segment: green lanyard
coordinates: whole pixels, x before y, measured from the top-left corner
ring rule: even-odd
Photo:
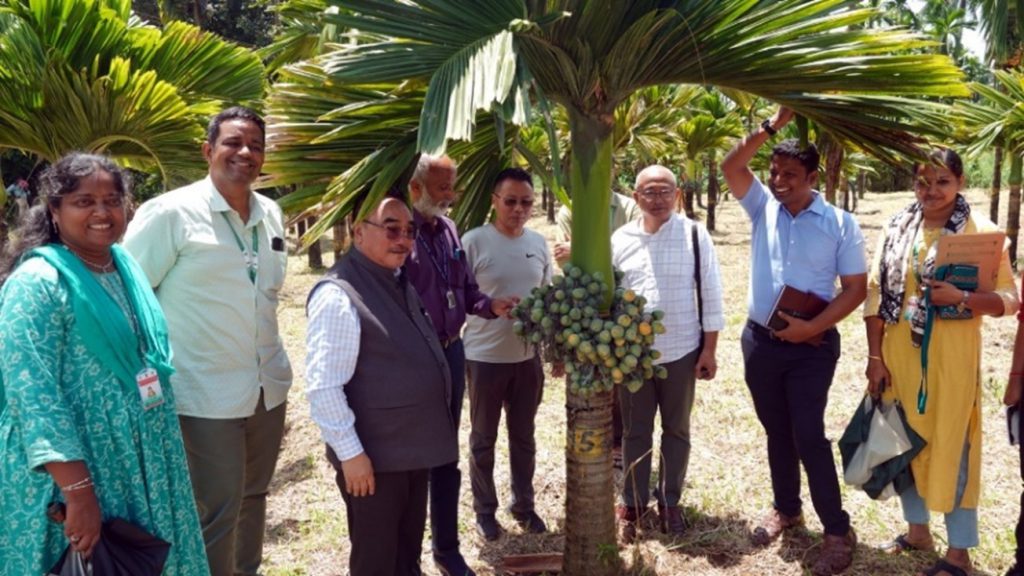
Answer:
[[[258,226],[253,226],[251,236],[252,252],[247,250],[231,222],[226,212],[221,212],[222,215],[229,227],[239,249],[244,256],[249,277],[251,282],[255,284],[257,275],[258,265],[259,244],[257,232]]]
[[[924,331],[922,338],[920,357],[921,357],[921,379],[919,384],[917,410],[920,415],[925,413],[928,397],[928,384],[927,380],[928,362],[928,353],[935,314],[930,297],[930,290],[925,290],[919,249],[926,241],[922,233],[920,244],[916,241],[920,228],[915,234],[912,253],[914,272],[918,284],[918,288],[922,294],[919,305],[924,307],[926,317]],[[925,258],[927,259],[927,252]]]

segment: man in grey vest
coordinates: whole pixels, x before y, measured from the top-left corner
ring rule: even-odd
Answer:
[[[378,203],[370,215],[355,225],[352,248],[312,290],[307,305],[307,393],[313,420],[319,425],[346,507],[351,548],[349,569],[352,576],[417,574],[426,518],[429,469],[456,460],[458,453],[455,423],[450,409],[451,381],[443,348],[414,288],[400,270],[412,249],[416,231],[410,210],[402,200],[389,196]]]

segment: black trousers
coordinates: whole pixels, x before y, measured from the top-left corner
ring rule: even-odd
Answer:
[[[477,514],[495,514],[498,507],[498,495],[494,480],[495,450],[502,411],[504,409],[509,440],[509,455],[512,501],[509,508],[513,513],[524,514],[534,511],[534,493],[533,480],[536,462],[535,418],[542,399],[544,376],[539,356],[522,362],[501,364],[466,360],[468,369],[471,430],[469,440],[471,453],[470,474],[474,509]]]
[[[349,576],[420,576],[421,572],[419,565],[421,546],[425,528],[427,505],[428,470],[375,473],[375,492],[373,496],[353,497],[346,492],[344,475],[335,453],[328,446],[326,455],[336,470],[336,481],[345,503],[350,544]]]
[[[461,472],[458,466],[458,460],[429,470],[429,492],[432,547],[435,556],[442,559],[459,555],[458,520],[458,512],[461,481]],[[452,392],[450,409],[458,432],[465,391],[465,362],[463,342],[459,339],[449,344],[444,350],[450,373],[452,384]]]
[[[828,331],[822,344],[818,347],[775,340],[766,329],[749,321],[741,339],[745,365],[745,377],[759,419],[766,432],[768,457],[772,481],[775,508],[789,517],[801,513],[800,484],[800,462],[807,473],[812,502],[827,535],[845,535],[850,529],[849,515],[843,510],[837,473],[830,442],[825,436],[824,419],[829,390],[840,353],[840,337],[835,328]]]

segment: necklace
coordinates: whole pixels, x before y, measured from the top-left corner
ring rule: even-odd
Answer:
[[[114,271],[115,267],[112,254],[105,264],[98,263],[91,260],[69,248],[67,249],[84,262],[100,273],[109,273]]]

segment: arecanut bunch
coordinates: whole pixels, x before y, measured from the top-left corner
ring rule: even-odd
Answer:
[[[656,334],[664,333],[665,328],[661,321],[664,315],[661,310],[645,311],[646,299],[633,291],[619,287],[615,288],[609,314],[601,315],[600,305],[607,286],[600,273],[588,274],[578,267],[568,264],[563,269],[564,275],[553,276],[551,284],[535,288],[512,311],[515,332],[528,344],[537,344],[546,362],[563,362],[568,379],[570,392],[585,396],[601,391],[610,391],[615,384],[622,384],[635,393],[646,379],[667,377],[666,367],[654,364],[661,353],[652,348]],[[616,286],[621,282],[622,272],[615,270]]]

